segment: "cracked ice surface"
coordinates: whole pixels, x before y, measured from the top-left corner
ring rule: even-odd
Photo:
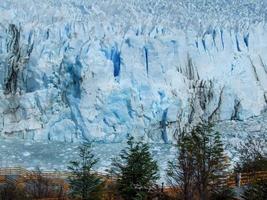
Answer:
[[[205,1],[197,0],[172,1],[152,0],[126,1],[118,0],[106,1],[64,0],[60,1],[56,0],[39,1],[33,0],[0,0],[0,132],[3,137],[12,139],[18,138],[30,141],[48,141],[77,142],[85,139],[105,143],[124,142],[128,134],[154,143],[172,143],[181,128],[205,119],[213,121],[243,120],[262,115],[266,109],[267,97],[267,53],[266,0],[209,0]],[[258,130],[258,126],[254,124],[249,128]],[[32,157],[30,151],[22,157]],[[236,126],[229,125],[233,130]],[[266,128],[259,131],[264,133]]]

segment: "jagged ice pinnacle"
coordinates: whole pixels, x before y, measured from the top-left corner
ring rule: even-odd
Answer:
[[[32,0],[0,0],[0,131],[2,136],[34,140],[79,141],[83,139],[105,142],[121,142],[129,135],[146,139],[151,142],[173,142],[178,132],[189,125],[204,120],[216,121],[229,120],[245,120],[254,116],[259,116],[266,110],[267,100],[267,37],[266,16],[267,2],[263,0],[209,0],[205,1],[195,0],[174,0],[170,1],[154,0],[115,0],[111,1],[57,0],[38,1]]]

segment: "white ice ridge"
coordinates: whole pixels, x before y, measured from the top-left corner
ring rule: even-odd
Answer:
[[[267,100],[267,29],[266,24],[267,2],[263,0],[180,0],[165,1],[159,0],[101,0],[46,0],[42,1],[32,0],[0,0],[0,132],[2,136],[38,140],[77,141],[84,139],[105,142],[121,142],[129,135],[146,139],[151,142],[172,142],[182,128],[203,120],[217,121],[228,120],[245,120],[254,116],[259,116],[266,110]]]

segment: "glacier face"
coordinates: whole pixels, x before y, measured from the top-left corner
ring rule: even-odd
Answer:
[[[126,1],[117,0],[109,1],[61,0],[63,1],[49,0],[40,2],[33,0],[0,0],[0,130],[2,136],[34,140],[77,141],[84,139],[105,142],[122,142],[129,134],[138,138],[142,137],[151,142],[172,142],[180,129],[201,120],[221,121],[226,120],[243,120],[260,115],[265,111],[267,102],[267,53],[266,1],[250,1],[208,0],[204,2],[199,0],[174,1],[152,1],[146,0],[134,1],[130,0]]]

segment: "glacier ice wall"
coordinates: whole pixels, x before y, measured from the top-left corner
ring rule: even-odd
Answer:
[[[0,131],[2,136],[38,140],[77,141],[83,139],[107,142],[121,142],[129,134],[138,137],[143,137],[152,142],[172,142],[179,131],[184,127],[202,120],[220,121],[225,120],[245,120],[251,117],[260,115],[265,111],[267,102],[267,53],[266,1],[240,1],[216,0],[156,1],[127,1],[115,0],[111,1],[55,0],[40,1],[30,0],[0,0]]]

